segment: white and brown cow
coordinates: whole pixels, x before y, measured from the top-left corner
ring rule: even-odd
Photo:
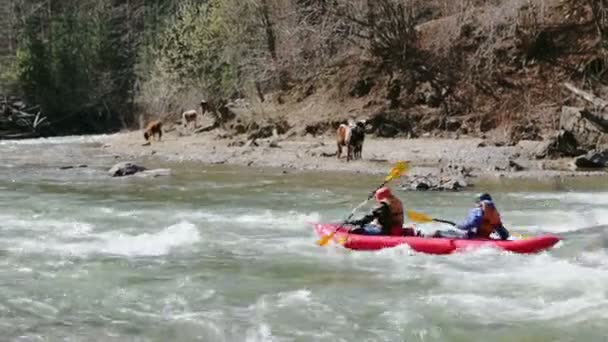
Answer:
[[[352,159],[360,159],[362,155],[362,148],[365,137],[365,121],[359,121],[355,124],[341,124],[337,130],[337,158],[340,159],[342,152],[342,147],[346,147],[346,160],[349,161]]]
[[[194,122],[194,128],[198,128],[198,123],[197,116],[198,118],[198,113],[197,111],[193,109],[193,110],[184,111],[182,114],[182,118],[184,127],[188,127],[191,122]],[[200,101],[201,112],[201,116],[203,116],[208,110],[209,109],[208,104],[205,100]]]

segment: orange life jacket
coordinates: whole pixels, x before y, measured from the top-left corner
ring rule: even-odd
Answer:
[[[483,216],[481,225],[477,231],[477,238],[489,238],[496,228],[500,227],[502,224],[500,216],[497,209],[489,204],[482,201],[481,206],[483,212]]]
[[[391,236],[402,236],[403,234],[404,213],[403,206],[402,202],[397,198],[393,196],[388,197],[380,202],[386,203],[388,205],[391,215],[391,221],[392,225],[391,230]]]

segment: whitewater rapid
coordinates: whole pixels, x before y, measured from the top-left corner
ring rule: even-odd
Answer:
[[[378,181],[375,177],[361,176],[355,186],[339,175],[313,173],[285,174],[278,170],[243,170],[239,168],[145,161],[153,166],[173,168],[172,177],[112,179],[105,172],[118,158],[103,152],[104,136],[0,143],[0,287],[0,336],[9,341],[345,341],[442,341],[465,340],[603,341],[608,339],[608,236],[608,193],[599,183],[596,190],[569,184],[565,189],[532,192],[526,189],[495,187],[491,191],[509,229],[522,234],[555,233],[565,238],[554,250],[533,255],[516,255],[489,248],[446,256],[416,254],[405,246],[370,253],[352,252],[335,245],[319,248],[310,223],[341,221]],[[414,193],[395,190],[409,209],[452,220],[462,219],[473,204],[474,193]],[[86,168],[60,170],[61,166],[87,164]],[[444,227],[439,225],[418,225],[424,231]]]

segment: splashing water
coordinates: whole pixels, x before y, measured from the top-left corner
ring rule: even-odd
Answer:
[[[535,255],[515,255],[487,248],[448,256],[432,256],[415,253],[405,246],[369,253],[347,251],[335,245],[320,249],[309,223],[341,221],[355,204],[366,198],[379,179],[359,176],[355,185],[339,175],[307,174],[284,175],[276,171],[255,172],[223,167],[204,167],[188,164],[162,165],[174,168],[173,177],[150,179],[111,179],[105,171],[116,161],[98,148],[107,136],[61,138],[0,143],[0,248],[1,254],[0,334],[5,340],[200,341],[448,341],[453,340],[602,341],[608,339],[608,249],[608,196],[606,192],[585,190],[532,192],[496,188],[492,193],[510,230],[525,234],[558,233],[566,239],[555,250]],[[472,205],[473,193],[409,193],[396,191],[407,207],[437,217],[458,221]],[[87,164],[88,168],[60,170],[61,165]],[[425,224],[419,227],[428,231],[442,226]]]

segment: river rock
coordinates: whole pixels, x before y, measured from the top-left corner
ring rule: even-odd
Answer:
[[[401,187],[405,190],[414,191],[457,191],[468,187],[469,185],[463,176],[441,176],[429,174],[425,176],[414,176],[410,177],[406,180],[406,184]]]
[[[510,171],[516,172],[525,170],[525,167],[523,166],[517,162],[510,159],[508,163]]]
[[[463,165],[451,164],[451,163],[441,168],[438,173],[431,173],[424,175],[418,175],[406,177],[406,182],[403,186],[404,190],[421,191],[457,191],[469,187],[468,178],[472,176],[472,169]]]
[[[606,119],[601,115],[596,115],[585,109],[581,108],[564,106],[560,116],[560,129],[566,131],[570,132],[578,143],[578,147],[586,151],[590,150],[596,147],[598,142],[606,132],[608,128],[606,124]]]
[[[534,154],[537,159],[560,157],[569,157],[578,156],[585,153],[585,151],[579,147],[579,144],[577,139],[571,131],[565,130],[561,130],[556,134],[548,138],[539,144],[535,150]]]
[[[151,170],[146,170],[138,173],[134,176],[139,177],[153,177],[170,176],[172,173],[171,169],[155,169]]]
[[[119,177],[131,175],[141,172],[148,170],[144,167],[131,162],[120,162],[122,163],[115,164],[108,172],[111,177]]]
[[[608,150],[599,151],[595,150],[590,152],[583,156],[576,158],[574,163],[577,168],[603,168],[608,166]]]

